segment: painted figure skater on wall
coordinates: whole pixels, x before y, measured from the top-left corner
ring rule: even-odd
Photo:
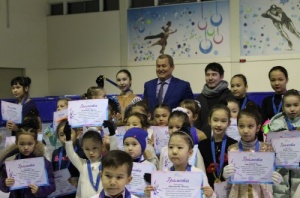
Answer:
[[[161,32],[160,34],[148,36],[145,37],[144,40],[151,39],[161,38],[156,42],[154,43],[150,46],[160,45],[162,47],[160,51],[160,54],[164,54],[164,51],[167,45],[167,40],[170,34],[172,34],[178,31],[176,30],[178,29],[173,30],[169,27],[171,27],[171,21],[168,21],[166,25],[162,27],[162,28],[164,32]]]
[[[284,39],[285,39],[289,42],[288,43],[289,46],[292,50],[293,44],[285,30],[282,28],[285,27],[293,34],[300,39],[300,33],[296,28],[292,21],[281,8],[273,4],[266,12],[261,15],[262,17],[271,19],[274,25]]]

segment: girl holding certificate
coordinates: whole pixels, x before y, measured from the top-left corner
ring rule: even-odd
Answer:
[[[42,159],[44,162],[44,168],[41,170],[36,170],[35,163],[42,163],[42,161],[32,162],[27,161],[27,164],[23,164],[19,164],[18,168],[22,169],[22,165],[26,166],[27,165],[32,169],[30,174],[36,174],[40,179],[45,178],[43,186],[39,186],[28,181],[19,181],[24,177],[29,180],[28,175],[26,177],[26,167],[25,168],[23,177],[22,175],[14,174],[14,170],[9,170],[10,174],[7,174],[7,168],[6,163],[3,163],[0,168],[1,172],[0,190],[7,193],[10,192],[9,198],[15,198],[24,197],[29,198],[42,197],[46,197],[55,191],[54,177],[53,170],[51,164],[44,156],[44,145],[37,141],[37,134],[36,130],[27,128],[22,126],[16,134],[16,145],[9,146],[1,155],[6,157],[5,162],[15,161],[17,164],[19,160],[23,159],[34,160],[33,158],[40,158],[36,160]],[[8,157],[8,153],[13,153],[11,152],[17,148],[19,152]],[[46,174],[42,176],[40,174]],[[14,190],[10,189],[13,188]],[[36,171],[36,173],[33,172]],[[46,171],[46,173],[43,172]]]
[[[67,156],[65,147],[66,137],[64,133],[64,128],[67,122],[67,120],[63,120],[58,124],[57,128],[57,132],[55,136],[58,137],[59,140],[63,146],[60,147],[54,150],[52,154],[52,164],[54,171],[58,171],[63,169],[67,169],[71,176],[67,182],[76,187],[77,187],[78,183],[79,176],[79,172],[76,168],[71,162]],[[79,134],[79,129],[71,129],[71,140],[73,143],[74,151],[76,152],[79,157],[84,159],[86,158],[77,138],[78,138]],[[61,196],[55,196],[58,198],[71,198],[76,196],[76,192],[74,192],[69,194]]]
[[[282,112],[275,115],[271,120],[269,125],[270,131],[269,133],[274,133],[282,131],[290,131],[299,130],[300,124],[300,96],[297,90],[292,89],[284,93],[283,99]],[[283,194],[292,197],[300,182],[300,169],[291,169],[281,168],[277,171],[284,177],[284,183],[274,186],[274,197],[279,197]]]
[[[168,170],[171,171],[181,171],[198,172],[202,172],[203,178],[203,184],[199,184],[201,187],[203,191],[204,196],[208,198],[212,198],[216,196],[208,182],[208,180],[206,174],[202,170],[197,168],[193,166],[188,163],[189,157],[192,156],[193,152],[194,143],[193,138],[189,131],[183,131],[179,130],[172,133],[168,144],[168,156],[171,161],[174,165]],[[147,197],[150,197],[150,193],[154,190],[153,186],[147,186],[145,189],[145,193]]]
[[[231,138],[226,135],[226,131],[230,124],[231,113],[228,107],[220,104],[215,104],[212,108],[209,114],[209,123],[211,127],[213,135],[211,139],[207,139],[200,142],[198,147],[203,157],[206,169],[208,180],[210,185],[212,186],[216,183],[220,183],[226,180],[222,176],[223,169],[228,163],[227,148],[231,145],[237,142],[237,141]]]
[[[31,83],[31,79],[28,77],[17,77],[13,79],[12,78],[11,84],[12,92],[14,96],[18,101],[16,102],[21,105],[22,105],[22,118],[25,118],[32,110],[36,115],[40,116],[38,110],[34,101],[30,99],[29,94],[29,88]],[[12,131],[12,136],[16,136],[16,131],[18,131],[18,125],[11,121],[7,121],[6,126],[8,130]],[[40,130],[42,125],[40,118],[39,116],[40,126]]]
[[[237,143],[232,145],[228,148],[228,151],[254,152],[273,152],[273,149],[271,145],[263,142],[259,142],[257,139],[256,134],[260,129],[261,125],[261,116],[255,108],[246,108],[239,112],[237,119],[238,129],[241,136],[241,140]],[[230,198],[253,197],[262,197],[266,198],[273,197],[273,192],[271,184],[233,184],[229,196]],[[224,166],[223,177],[227,179],[235,173],[235,168],[233,164],[228,164],[230,165]],[[274,184],[279,184],[282,180],[282,176],[278,173],[275,170],[272,175],[272,180]]]

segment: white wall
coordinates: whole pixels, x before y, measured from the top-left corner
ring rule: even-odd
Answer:
[[[127,63],[127,32],[126,28],[127,14],[126,10],[131,1],[127,0],[120,0],[120,11],[48,17],[47,21],[48,35],[48,57],[49,79],[50,95],[81,94],[90,86],[95,84],[95,79],[99,74],[103,74],[113,80],[117,71],[121,68],[126,68],[130,70],[133,76],[133,89],[135,93],[143,93],[143,86],[144,82],[156,77],[155,70],[155,62],[143,64],[135,65]],[[219,62],[224,66],[225,72],[225,80],[229,81],[232,75],[239,73],[243,73],[247,76],[249,83],[249,92],[272,91],[267,76],[271,67],[277,65],[282,65],[288,69],[290,76],[289,88],[299,88],[297,77],[300,55],[265,56],[263,57],[240,57],[239,42],[239,4],[239,0],[230,0],[231,46],[231,57],[219,59],[202,59],[197,62],[180,62],[175,60],[175,67],[174,76],[181,78],[190,82],[194,93],[200,93],[205,82],[204,77],[204,69],[208,62]],[[117,89],[107,83],[106,84],[107,93],[118,93]],[[240,58],[247,58],[246,63],[239,63]]]
[[[2,0],[0,3],[0,44],[0,68],[25,68],[25,75],[31,77],[32,83],[30,94],[34,97],[48,95],[48,81],[47,58],[47,36],[46,21],[47,5],[45,0],[12,0],[6,1]],[[4,85],[0,82],[0,86],[11,86],[7,84]],[[7,6],[6,2],[10,2]]]

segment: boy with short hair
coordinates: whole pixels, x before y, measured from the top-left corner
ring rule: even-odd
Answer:
[[[102,169],[100,173],[101,175],[101,181],[103,186],[103,190],[101,191],[100,195],[96,195],[90,198],[138,198],[131,193],[124,187],[131,182],[132,178],[131,174],[133,165],[132,157],[127,153],[123,151],[119,150],[113,150],[108,152],[108,153],[102,160]]]

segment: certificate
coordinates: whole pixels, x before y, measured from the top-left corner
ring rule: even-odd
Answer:
[[[130,193],[131,193],[138,196],[144,196],[144,191],[147,184],[144,179],[144,174],[147,173],[151,173],[156,169],[151,164],[139,163],[133,163],[132,176],[132,181],[126,187]]]
[[[102,126],[103,122],[103,121],[108,119],[108,100],[106,99],[90,99],[92,100],[87,100],[69,101],[68,106],[68,119],[69,123],[72,127],[73,128],[85,126]]]
[[[224,182],[214,183],[214,191],[216,195],[216,198],[228,198],[231,188],[231,184],[228,183],[228,181],[222,181]]]
[[[163,163],[162,167],[164,171],[168,171],[173,165],[173,164],[170,160],[168,156],[168,149],[169,148],[165,147],[166,148],[166,152],[164,152],[163,160],[162,165]],[[197,152],[199,152],[198,147],[198,145],[195,145],[193,149],[193,153],[191,157],[189,157],[189,159],[188,163],[191,165],[196,166],[197,162]]]
[[[69,170],[67,169],[61,169],[63,170],[54,171],[54,175],[56,191],[49,195],[48,197],[52,197],[66,195],[70,194],[75,193],[77,189],[76,188],[75,186],[71,185],[69,181],[68,180],[71,176]]]
[[[62,119],[67,119],[68,117],[68,109],[62,109],[64,110],[56,111],[53,113],[53,129],[55,132],[59,123]]]
[[[266,140],[266,142],[271,143],[272,143],[272,139],[279,138],[285,138],[300,137],[300,131],[284,131],[280,132],[271,132],[267,133]]]
[[[6,167],[7,177],[12,178],[14,178],[15,181],[14,185],[10,187],[10,190],[22,189],[23,188],[28,188],[28,185],[33,184],[37,185],[38,186],[45,186],[49,185],[47,170],[45,168],[45,164],[44,157],[39,157],[35,158],[30,158],[17,160],[7,161],[5,163]]]
[[[241,137],[238,131],[237,123],[237,119],[235,118],[231,118],[231,122],[229,127],[228,127],[226,131],[226,135],[237,141],[240,141]]]
[[[154,188],[154,191],[151,192],[151,198],[196,198],[202,197],[201,187],[203,186],[203,172],[197,172],[175,171],[156,171],[151,174],[151,184]]]
[[[229,151],[228,153],[229,163],[235,165],[235,174],[229,178],[230,183],[237,184],[244,184],[242,183],[251,184],[272,184],[272,175],[274,170],[275,152],[245,152]]]
[[[278,138],[272,139],[272,145],[275,151],[276,155],[275,159],[275,163],[277,167],[294,168],[299,168],[300,166],[300,144],[299,146],[300,137],[293,137],[291,138]]]
[[[9,121],[11,121],[17,124],[21,124],[22,122],[22,105],[17,104],[13,103],[5,102],[6,101],[1,101],[1,108],[2,120]]]
[[[121,127],[117,127],[117,132],[116,133],[120,135],[124,135],[126,132],[126,126],[119,126]]]
[[[123,141],[124,135],[120,135],[116,134],[117,146],[119,150],[123,150],[124,152],[124,146]]]
[[[166,126],[152,126],[150,127],[153,131],[154,143],[154,147],[157,155],[159,155],[163,147],[168,145],[169,139],[168,127]]]

